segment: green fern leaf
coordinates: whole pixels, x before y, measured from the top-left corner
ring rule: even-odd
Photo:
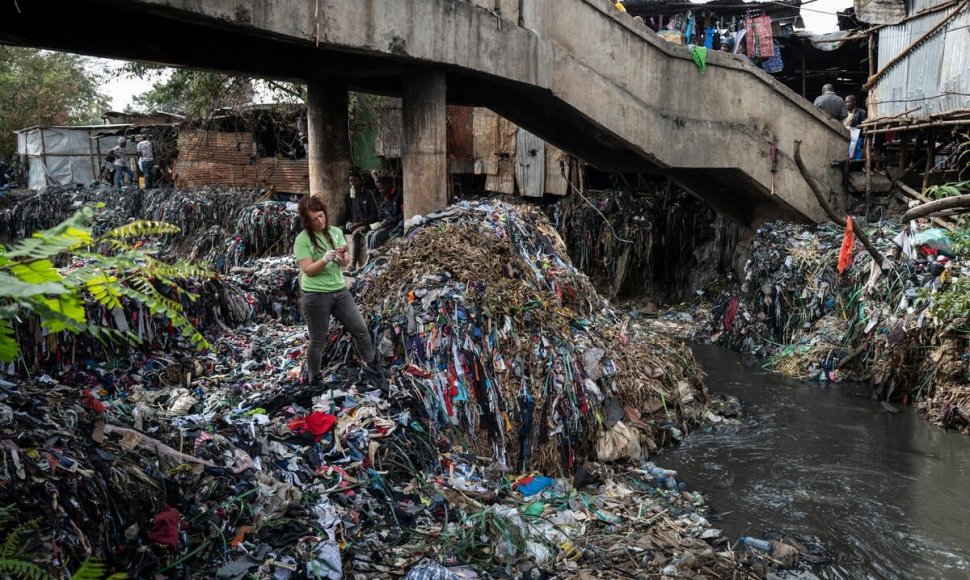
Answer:
[[[116,239],[123,239],[173,234],[177,234],[181,232],[181,228],[170,223],[158,221],[139,220],[110,230],[104,233],[101,238],[105,240]]]
[[[37,260],[26,263],[15,264],[10,267],[10,271],[18,278],[22,281],[33,284],[37,284],[53,282],[61,282],[63,278],[55,268],[51,261],[46,260]]]
[[[0,558],[0,576],[10,577],[15,579],[36,580],[50,580],[53,578],[46,573],[43,569],[33,563],[20,560]]]
[[[103,580],[107,570],[105,564],[95,559],[88,557],[82,563],[80,567],[76,570],[72,576],[72,580]]]
[[[14,330],[6,319],[0,319],[0,361],[6,362],[10,362],[16,359],[19,353],[19,345],[15,337]],[[1,518],[0,523],[5,523]]]
[[[0,272],[0,298],[21,299],[35,296],[46,295],[55,295],[67,293],[70,290],[62,284],[53,282],[33,283],[23,281],[16,277],[1,271]]]

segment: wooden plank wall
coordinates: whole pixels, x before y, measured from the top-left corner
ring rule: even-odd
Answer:
[[[199,187],[209,185],[216,185],[236,187],[260,187],[288,193],[309,193],[308,159],[290,160],[271,158],[257,158],[253,164],[254,147],[251,134],[208,131],[183,131],[178,137],[179,156],[176,165],[176,187]]]

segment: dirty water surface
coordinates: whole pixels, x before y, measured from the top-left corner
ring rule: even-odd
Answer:
[[[709,347],[694,347],[695,355],[707,372],[707,383],[712,395],[734,395],[746,404],[747,424],[733,429],[701,429],[687,437],[679,447],[663,452],[656,460],[665,468],[676,469],[691,486],[704,491],[710,505],[722,515],[715,521],[734,543],[741,535],[762,536],[768,531],[795,534],[821,545],[831,564],[785,575],[792,578],[970,578],[970,439],[953,432],[945,432],[921,419],[912,408],[893,414],[877,402],[858,396],[859,385],[822,386],[768,374],[733,352]]]

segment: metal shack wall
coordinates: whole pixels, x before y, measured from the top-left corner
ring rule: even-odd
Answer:
[[[970,108],[970,34],[970,9],[965,4],[960,13],[952,17],[944,28],[925,40],[885,73],[874,86],[869,98],[871,117],[903,116],[924,117]],[[889,26],[879,31],[878,62],[881,68],[904,52],[917,40],[955,12],[952,8],[934,12],[899,25]],[[922,0],[920,6],[924,9],[931,6],[934,2]]]

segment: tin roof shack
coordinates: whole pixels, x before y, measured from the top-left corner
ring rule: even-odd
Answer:
[[[923,191],[930,185],[955,179],[961,151],[965,151],[970,121],[970,5],[967,0],[883,0],[866,2],[856,1],[858,18],[877,24],[868,30],[875,59],[866,87],[870,91],[868,101],[868,120],[862,125],[869,164],[866,169],[867,183],[876,178],[891,179],[898,189],[894,194],[903,202],[914,200],[927,201]]]
[[[287,193],[309,193],[309,168],[306,151],[304,106],[288,105],[268,105],[222,110],[209,119],[188,121],[180,127],[178,137],[178,161],[175,167],[175,182],[178,187],[196,187],[206,185],[223,185],[241,187],[261,187]]]
[[[17,149],[19,155],[26,157],[27,169],[27,188],[42,189],[51,185],[85,185],[100,177],[103,158],[117,143],[117,134],[123,134],[132,128],[129,124],[107,125],[29,127],[17,131],[18,144]],[[132,164],[135,156],[135,144],[129,141],[126,152]]]

